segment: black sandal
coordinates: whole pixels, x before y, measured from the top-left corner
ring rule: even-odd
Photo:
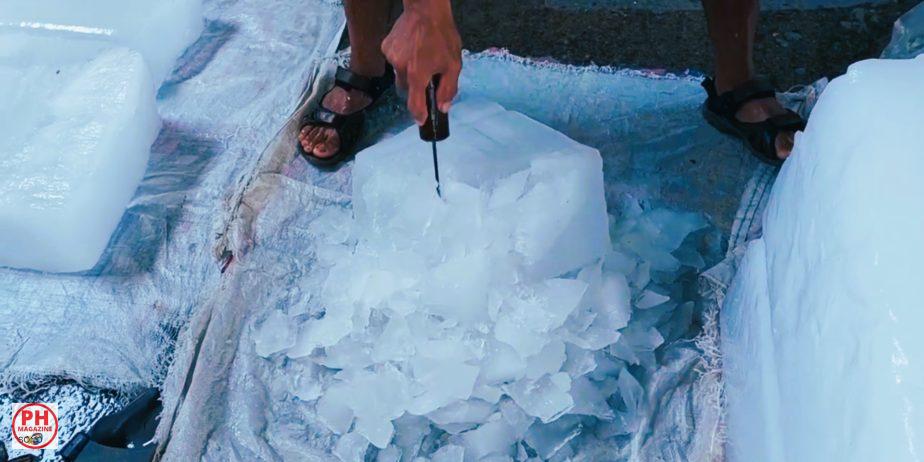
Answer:
[[[762,122],[750,123],[738,120],[735,115],[745,103],[758,99],[775,97],[776,93],[773,87],[767,80],[760,78],[750,80],[727,92],[718,95],[713,78],[706,78],[702,83],[708,97],[702,108],[703,115],[707,122],[721,132],[740,138],[761,161],[776,166],[782,165],[783,159],[777,157],[775,141],[778,134],[782,132],[792,132],[804,130],[806,123],[797,113],[787,109],[785,114],[771,117]]]
[[[332,168],[346,160],[353,154],[352,150],[361,135],[365,120],[365,114],[394,83],[394,73],[390,65],[386,65],[385,73],[381,76],[371,78],[356,74],[342,67],[337,68],[334,86],[342,88],[348,91],[354,89],[366,94],[371,100],[367,106],[350,114],[338,114],[324,107],[320,103],[315,110],[307,113],[302,117],[299,129],[299,133],[308,125],[319,127],[329,127],[334,129],[338,135],[340,142],[340,147],[334,155],[322,158],[304,150],[300,141],[296,142],[298,151],[309,163],[321,168]]]

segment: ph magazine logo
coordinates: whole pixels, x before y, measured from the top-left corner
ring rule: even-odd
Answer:
[[[58,449],[58,407],[56,403],[13,403],[12,408],[12,439],[11,444],[14,449],[23,450]]]

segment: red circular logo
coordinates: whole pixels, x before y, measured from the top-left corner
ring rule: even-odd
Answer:
[[[42,449],[48,446],[56,439],[58,431],[58,417],[52,408],[42,403],[29,403],[19,408],[14,414],[12,421],[12,430],[13,438],[23,446],[30,449]]]

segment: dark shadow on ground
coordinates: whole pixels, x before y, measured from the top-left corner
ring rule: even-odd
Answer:
[[[508,48],[514,54],[531,57],[548,57],[570,64],[594,64],[638,68],[661,68],[673,71],[692,69],[711,73],[712,59],[703,11],[654,12],[642,10],[620,10],[598,9],[585,11],[545,7],[543,0],[452,0],[465,49],[477,51],[492,47]],[[884,4],[842,8],[766,11],[761,16],[755,53],[756,71],[771,78],[782,89],[816,80],[823,76],[830,78],[842,74],[850,63],[877,56],[888,42],[893,22],[920,0],[898,0]]]

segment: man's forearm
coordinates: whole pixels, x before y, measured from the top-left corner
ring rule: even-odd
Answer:
[[[429,16],[449,14],[451,17],[451,5],[450,0],[402,0],[405,10],[414,10],[418,12]]]

